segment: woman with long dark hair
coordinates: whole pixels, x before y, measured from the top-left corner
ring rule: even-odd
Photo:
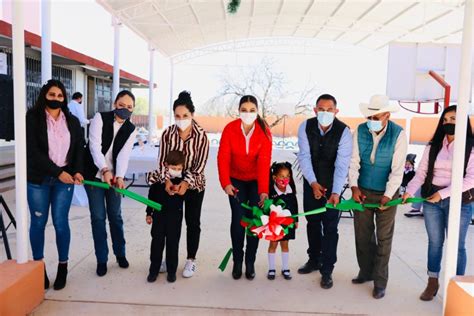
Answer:
[[[34,260],[43,260],[44,256],[45,231],[50,207],[54,227],[56,234],[56,243],[59,259],[57,275],[54,285],[54,290],[60,290],[66,286],[68,258],[70,242],[70,229],[68,219],[75,184],[81,184],[83,177],[83,151],[84,145],[80,123],[69,111],[67,105],[67,94],[64,86],[59,80],[49,80],[42,88],[34,106],[26,113],[27,165],[27,198],[31,216],[30,231],[30,240]],[[49,288],[49,281],[45,267],[44,284],[45,289]]]
[[[246,95],[241,98],[239,104],[240,118],[229,123],[224,129],[221,137],[218,155],[218,167],[220,183],[225,192],[229,197],[232,212],[231,227],[231,234],[234,264],[232,273],[233,279],[239,279],[242,274],[242,265],[244,258],[244,244],[245,232],[240,223],[242,216],[246,214],[246,209],[241,206],[241,202],[248,202],[250,206],[262,205],[269,193],[269,179],[272,144],[272,138],[269,128],[265,122],[258,114],[258,102],[254,96]],[[245,254],[246,278],[252,280],[255,276],[254,264],[258,245],[258,238],[253,236],[247,236],[247,242]]]
[[[137,132],[135,126],[130,120],[135,104],[135,97],[130,91],[124,90],[117,94],[113,105],[115,110],[97,113],[90,122],[89,139],[85,159],[85,177],[89,180],[102,181],[121,189],[125,188],[124,178]],[[108,218],[113,248],[119,267],[126,269],[130,266],[126,258],[124,230],[121,212],[121,195],[111,188],[107,190],[87,185],[85,187],[88,197],[97,267],[96,272],[98,276],[103,276],[107,273],[108,249],[106,226],[106,218]]]
[[[456,105],[446,107],[440,118],[434,135],[424,152],[421,162],[414,178],[407,186],[406,192],[403,196],[404,200],[414,195],[421,186],[421,196],[428,199],[423,204],[424,219],[429,241],[428,250],[428,285],[420,297],[421,300],[430,301],[436,296],[439,286],[438,280],[440,272],[443,246],[448,226],[449,211],[451,191],[451,178],[454,147],[456,116]],[[474,194],[474,167],[473,134],[470,122],[467,117],[467,122],[463,188],[463,200],[460,212],[461,216],[458,251],[457,268],[457,275],[464,275],[467,261],[465,245],[465,241],[472,214],[472,199],[468,198]]]
[[[190,93],[186,91],[182,91],[174,102],[173,109],[175,123],[163,131],[160,143],[160,149],[158,165],[158,170],[149,174],[148,181],[151,185],[156,182],[165,183],[166,192],[170,195],[176,194],[184,196],[184,213],[187,230],[187,258],[182,275],[186,278],[192,277],[197,268],[195,261],[199,245],[201,228],[200,227],[200,218],[206,183],[204,172],[208,157],[209,151],[209,142],[206,134],[204,130],[194,119],[195,108]],[[169,174],[165,165],[165,159],[170,152],[177,150],[183,152],[186,157],[183,172],[183,180],[177,185],[173,185]],[[165,272],[164,264],[160,270]],[[159,267],[151,267],[155,270]],[[156,271],[149,271],[153,273]]]

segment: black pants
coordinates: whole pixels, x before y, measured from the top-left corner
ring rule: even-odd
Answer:
[[[151,232],[152,240],[150,257],[151,263],[150,268],[150,272],[158,272],[162,261],[164,248],[166,243],[166,264],[168,273],[176,273],[178,262],[179,241],[180,239],[183,214],[182,199],[178,198],[171,203],[164,205],[161,211],[157,212],[153,212],[153,222]]]
[[[245,235],[245,230],[240,223],[242,216],[249,216],[249,211],[242,207],[240,203],[247,203],[252,206],[258,205],[259,198],[258,193],[257,181],[243,181],[231,178],[232,185],[239,191],[237,194],[238,200],[234,197],[229,196],[229,199],[232,213],[231,226],[230,228],[231,234],[233,253],[233,261],[236,263],[242,263],[244,258],[244,251],[243,251]],[[247,241],[245,253],[245,261],[246,265],[254,265],[259,239],[253,236],[246,236]]]
[[[308,244],[309,246],[307,251],[310,260],[315,264],[321,262],[322,266],[320,270],[321,274],[327,275],[332,273],[337,259],[338,229],[338,225],[340,217],[340,211],[328,208],[326,212],[319,214],[306,216],[307,222],[307,232]],[[312,189],[308,182],[304,180],[303,190],[304,196],[304,210],[307,211],[323,207],[327,202],[327,197],[323,197],[319,200],[315,199]]]
[[[188,190],[184,196],[185,206],[185,217],[187,232],[187,259],[195,259],[198,249],[199,245],[201,228],[200,227],[200,222],[201,212],[203,201],[205,191],[200,192],[197,190]]]

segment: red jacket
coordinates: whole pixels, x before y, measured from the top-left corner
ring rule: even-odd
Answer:
[[[224,188],[231,183],[230,177],[244,181],[257,180],[258,184],[258,193],[269,193],[269,177],[272,148],[271,132],[267,129],[268,136],[266,136],[260,126],[256,122],[254,131],[250,139],[249,148],[249,154],[246,153],[246,141],[241,127],[242,121],[238,119],[227,124],[222,133],[217,159],[218,163],[219,178],[222,188]]]

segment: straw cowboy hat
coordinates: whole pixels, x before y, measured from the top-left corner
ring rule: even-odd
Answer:
[[[371,98],[369,103],[362,103],[359,105],[361,113],[367,118],[381,113],[388,112],[394,112],[398,111],[398,107],[395,105],[390,105],[388,96],[382,95],[375,95],[371,97]]]

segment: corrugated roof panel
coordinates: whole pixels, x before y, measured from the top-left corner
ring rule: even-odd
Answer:
[[[198,16],[201,23],[209,21],[224,20],[225,20],[225,12],[222,6],[216,6],[216,3],[197,2],[192,2],[192,6]]]
[[[297,15],[291,15],[285,16],[287,15],[282,15],[277,19],[278,24],[293,24],[293,26],[297,25],[299,24],[301,20],[301,16]]]
[[[352,19],[352,20],[356,19],[368,10],[378,2],[378,0],[365,0],[363,1],[348,1],[344,2],[337,12],[334,15],[335,17],[347,19]]]
[[[157,48],[166,53],[179,53],[205,45],[235,39],[241,39],[266,36],[277,36],[314,37],[324,40],[337,40],[373,48],[378,48],[395,39],[423,41],[455,41],[460,39],[459,34],[449,34],[462,26],[463,8],[459,5],[464,0],[428,1],[394,0],[366,0],[362,1],[344,0],[250,0],[242,1],[236,14],[226,13],[228,1],[218,0],[96,0],[112,13],[116,15],[128,26],[149,41],[157,44]],[[185,45],[182,38],[193,38]],[[215,28],[220,28],[220,32],[212,32]],[[172,25],[173,31],[168,25],[168,21]]]
[[[295,15],[302,16],[305,12],[308,6],[311,2],[310,0],[301,0],[297,1],[284,1],[283,4],[281,15]]]
[[[254,14],[257,16],[268,16],[273,18],[278,14],[280,6],[280,2],[275,0],[276,1],[270,1],[262,2],[260,1],[256,2]]]
[[[367,32],[366,32],[351,31],[347,32],[339,38],[338,37],[338,41],[354,44],[361,40],[362,39],[367,35]]]
[[[333,40],[342,33],[341,32],[341,31],[327,29],[325,28],[318,33],[317,38],[323,40]]]
[[[275,27],[275,29],[273,31],[273,36],[276,36],[287,37],[292,35],[294,31],[294,27]]]
[[[269,28],[255,28],[253,26],[250,32],[250,36],[253,37],[267,37],[271,36],[271,29]]]
[[[191,23],[198,23],[195,18],[191,8],[190,6],[185,6],[173,9],[172,9],[165,11],[161,11],[160,9],[161,12],[166,18],[169,22],[174,23],[181,23],[185,21]]]
[[[333,12],[342,2],[342,0],[336,1],[338,0],[334,0],[332,1],[316,1],[314,5],[312,7],[307,14],[308,18],[315,17],[329,17]]]
[[[313,37],[315,35],[316,31],[313,29],[299,28],[294,34],[295,37]]]

